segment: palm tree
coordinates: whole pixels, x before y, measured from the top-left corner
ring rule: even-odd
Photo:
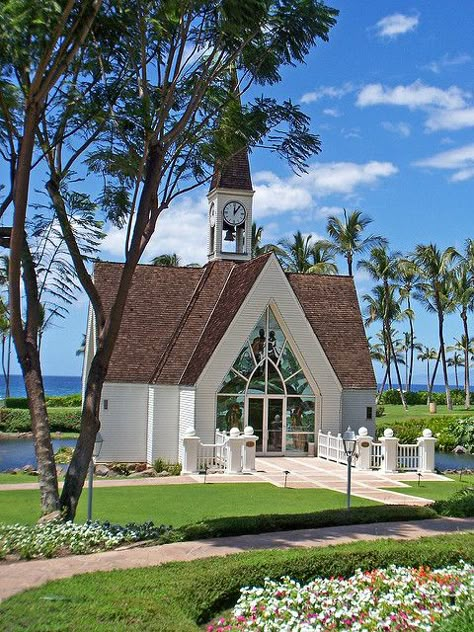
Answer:
[[[417,355],[417,359],[421,361],[427,363],[427,386],[428,398],[429,396],[431,387],[430,368],[430,360],[437,360],[439,355],[436,349],[425,346],[422,345],[421,352]]]
[[[447,407],[452,411],[452,403],[448,377],[446,353],[444,338],[444,320],[447,313],[452,312],[454,308],[451,279],[452,271],[452,261],[460,256],[455,249],[450,247],[442,251],[434,244],[424,245],[420,244],[416,246],[414,260],[417,266],[422,282],[415,296],[423,303],[428,311],[436,313],[438,320],[438,334],[442,367],[445,386]]]
[[[366,271],[374,280],[382,283],[384,313],[382,323],[383,331],[386,338],[387,366],[393,361],[398,381],[401,400],[404,408],[406,409],[406,404],[403,392],[402,383],[397,355],[395,351],[391,332],[392,320],[402,314],[399,306],[397,310],[392,305],[395,301],[394,294],[397,287],[391,282],[398,278],[399,271],[398,264],[401,255],[397,252],[389,252],[384,246],[378,246],[371,249],[370,254],[370,259],[366,260],[361,260],[357,267]]]
[[[338,268],[334,260],[334,251],[330,243],[324,240],[319,240],[313,243],[311,254],[312,263],[310,267],[306,273],[313,274],[334,275],[338,274]]]
[[[254,258],[263,254],[270,252],[275,252],[275,254],[284,254],[276,245],[272,244],[262,244],[263,232],[264,228],[261,226],[257,226],[256,222],[252,222],[251,243],[251,257]]]
[[[299,230],[290,237],[280,240],[278,244],[281,248],[281,252],[280,259],[283,266],[287,272],[300,273],[307,273],[312,264],[310,260],[313,249],[312,238],[311,234],[304,236]]]
[[[181,262],[181,257],[175,253],[170,254],[163,254],[152,259],[150,263],[154,266],[169,267],[178,267]]]
[[[76,356],[80,356],[85,354],[86,344],[86,334],[82,334],[82,339],[80,347],[76,350]]]
[[[454,367],[455,377],[456,390],[459,390],[458,367],[464,367],[464,359],[462,354],[456,351],[452,347],[448,347],[447,350],[450,351],[454,351],[453,355],[447,359],[447,363],[448,367]]]
[[[473,284],[474,276],[474,269],[473,265],[474,259],[472,253],[474,249],[472,240],[468,240],[466,244],[465,255],[454,271],[452,278],[452,284],[454,303],[460,314],[463,325],[463,338],[465,345],[462,350],[464,354],[464,374],[465,406],[466,410],[470,408],[470,385],[469,362],[469,341],[468,312],[474,311],[474,288]]]
[[[411,388],[412,366],[412,355],[415,350],[420,351],[422,350],[422,345],[414,341],[413,331],[411,330],[408,332],[403,332],[403,337],[399,346],[400,351],[404,354],[405,376],[405,390],[410,392]],[[407,308],[405,312],[410,323],[412,325],[411,309]]]
[[[387,246],[388,242],[385,238],[377,235],[370,235],[364,238],[363,233],[367,227],[373,220],[359,211],[355,210],[348,214],[344,208],[344,219],[334,216],[328,217],[327,230],[328,234],[335,253],[341,255],[346,259],[348,268],[348,275],[353,277],[353,263],[355,255],[368,251],[370,248]]]
[[[415,314],[412,308],[411,298],[414,291],[419,288],[420,279],[413,261],[402,258],[399,262],[398,266],[399,276],[398,280],[400,297],[406,301],[408,313],[410,341],[408,342],[409,346],[409,360],[408,375],[406,390],[411,391],[413,376],[414,360],[415,350],[421,350],[421,344],[415,344],[414,322]]]

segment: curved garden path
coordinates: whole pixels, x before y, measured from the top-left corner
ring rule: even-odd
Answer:
[[[201,558],[213,557],[260,549],[287,549],[297,547],[318,547],[352,542],[359,540],[374,540],[383,538],[398,539],[414,539],[427,536],[440,535],[463,531],[474,531],[474,518],[442,518],[408,522],[392,522],[279,532],[218,538],[146,547],[129,547],[101,553],[44,560],[39,560],[0,564],[0,601],[24,590],[38,586],[52,580],[65,578],[82,573],[154,566],[173,561],[188,561]]]

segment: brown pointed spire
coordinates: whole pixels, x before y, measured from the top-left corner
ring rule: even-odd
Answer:
[[[234,154],[225,164],[221,165],[216,164],[214,170],[210,186],[210,191],[217,188],[245,190],[253,191],[251,177],[249,159],[247,146]],[[239,83],[237,71],[234,63],[230,71],[231,90],[235,93],[240,105]]]

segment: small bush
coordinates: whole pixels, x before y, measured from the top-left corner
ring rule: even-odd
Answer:
[[[381,417],[384,415],[385,407],[382,405],[377,405],[376,410],[376,417]]]
[[[50,408],[48,412],[51,432],[79,432],[81,416],[81,408]],[[15,432],[31,432],[31,420],[29,410],[2,408],[0,411],[0,432],[14,433]]]
[[[456,440],[457,444],[461,445],[472,453],[474,453],[474,416],[453,421],[449,426],[449,430]]]
[[[72,395],[56,396],[46,396],[46,400],[48,408],[58,408],[82,407],[82,399],[81,394],[70,394]],[[28,409],[28,399],[25,397],[18,398],[18,397],[5,398],[5,407],[11,409]]]
[[[401,419],[397,421],[379,419],[376,424],[376,433],[378,437],[383,436],[384,429],[391,428],[394,432],[394,436],[398,438],[401,443],[416,443],[416,440],[421,437],[424,429],[428,428],[432,430],[433,434],[438,440],[437,445],[437,449],[442,450],[451,450],[457,445],[457,441],[450,429],[454,417],[447,415],[419,418],[411,418]]]
[[[446,500],[435,502],[432,506],[435,511],[441,515],[455,517],[474,517],[474,487],[466,487],[453,494],[451,497]]]
[[[405,402],[408,406],[423,405],[427,403],[428,397],[428,391],[408,391],[404,393]],[[379,398],[379,403],[384,404],[390,404],[401,405],[401,399],[399,391],[396,389],[388,389],[381,394]],[[464,390],[458,389],[451,389],[451,395],[452,403],[455,405],[463,405],[465,401],[465,395]],[[432,392],[430,396],[431,401],[439,405],[446,405],[446,393]],[[473,398],[474,402],[474,394],[471,394]]]
[[[159,473],[164,471],[168,472],[171,476],[178,476],[181,474],[182,466],[180,463],[175,463],[169,462],[160,458],[155,461],[153,466],[155,470]]]

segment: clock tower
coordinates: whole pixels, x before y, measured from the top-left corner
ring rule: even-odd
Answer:
[[[208,194],[208,224],[209,228],[208,255],[209,260],[223,259],[238,261],[246,261],[251,259],[252,207],[252,203],[254,192],[252,186],[248,154],[247,150],[243,149],[232,157],[222,168],[216,167],[211,181],[210,190]]]

